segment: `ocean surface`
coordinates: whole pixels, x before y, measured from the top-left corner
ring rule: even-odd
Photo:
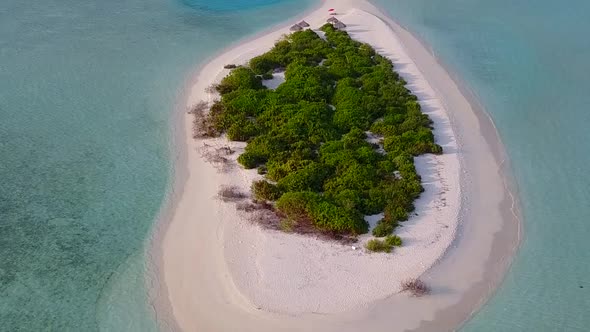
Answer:
[[[434,54],[474,92],[494,121],[506,148],[519,192],[524,220],[524,237],[520,249],[504,282],[495,295],[464,327],[462,331],[590,331],[590,178],[588,174],[590,160],[590,3],[586,0],[571,0],[566,2],[543,0],[374,0],[373,2],[432,47]]]
[[[209,57],[242,38],[255,34],[310,7],[315,0],[171,0],[85,1],[63,0],[33,1],[2,0],[0,7],[0,331],[144,331],[157,330],[146,292],[146,248],[152,228],[172,179],[172,116],[189,73]],[[429,44],[434,52],[476,95],[495,122],[508,153],[523,209],[524,235],[522,246],[504,283],[486,305],[464,326],[463,331],[586,331],[590,324],[590,178],[586,174],[590,160],[590,37],[590,1],[571,0],[566,3],[544,0],[373,0],[378,6]]]
[[[150,331],[156,328],[146,292],[146,248],[153,225],[172,179],[172,116],[185,83],[198,65],[233,42],[274,25],[310,6],[313,1],[285,0],[226,0],[222,1],[178,0],[79,1],[75,0],[2,0],[0,7],[0,331]]]

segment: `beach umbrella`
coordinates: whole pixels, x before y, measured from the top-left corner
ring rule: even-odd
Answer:
[[[331,8],[327,11],[332,12],[336,9],[332,8]]]

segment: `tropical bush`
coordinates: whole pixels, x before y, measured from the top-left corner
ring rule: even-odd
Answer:
[[[380,221],[372,231],[373,236],[378,237],[384,237],[390,235],[394,231],[394,227],[392,223]]]
[[[384,241],[379,239],[372,239],[367,242],[365,246],[367,250],[374,252],[382,252],[389,253],[392,251],[393,247],[392,245],[388,244]]]
[[[403,242],[402,240],[399,236],[395,235],[389,235],[384,239],[385,244],[392,246],[396,246],[397,247],[402,246]]]
[[[271,51],[251,59],[248,65],[235,68],[215,88],[222,98],[212,106],[204,123],[196,123],[213,135],[225,133],[230,140],[248,142],[238,161],[246,169],[255,168],[270,181],[258,181],[252,184],[252,194],[257,200],[274,201],[284,229],[306,232],[310,229],[325,233],[354,236],[368,231],[368,226],[362,216],[384,212],[384,218],[373,231],[374,236],[390,236],[399,222],[407,219],[414,208],[413,203],[423,190],[414,165],[413,157],[425,153],[442,153],[442,148],[436,144],[432,129],[432,121],[422,112],[416,98],[406,87],[406,82],[395,72],[392,62],[378,54],[368,45],[352,40],[346,32],[336,30],[330,25],[322,26],[327,42],[311,30],[296,32],[278,41]],[[260,81],[278,70],[285,71],[285,81],[275,90],[266,89]],[[401,244],[401,238],[387,237],[383,240],[372,240],[367,246],[379,251],[390,251],[392,247]],[[367,131],[381,136],[385,153],[379,152],[376,145],[367,142]]]
[[[252,192],[256,200],[263,201],[274,201],[278,199],[282,194],[281,190],[275,185],[270,183],[265,180],[259,180],[252,183]]]

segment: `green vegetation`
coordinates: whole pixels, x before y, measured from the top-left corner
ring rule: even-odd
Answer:
[[[402,246],[403,242],[401,238],[399,236],[395,235],[390,235],[386,237],[384,241],[386,245],[393,246]]]
[[[366,247],[369,251],[376,252],[384,252],[388,253],[392,251],[393,247],[401,246],[403,242],[399,236],[395,235],[387,235],[384,240],[376,239],[372,239],[367,242]]]
[[[372,239],[367,242],[366,247],[369,251],[376,252],[381,252],[390,253],[392,250],[393,246],[386,243],[382,240],[378,239]]]
[[[373,228],[372,232],[373,236],[378,237],[384,237],[393,233],[394,229],[398,226],[397,222],[386,222],[382,220]]]
[[[275,201],[276,210],[282,218],[283,229],[297,231],[312,229],[327,234],[342,236],[353,236],[368,232],[368,225],[362,216],[384,212],[384,217],[374,234],[378,237],[391,234],[399,222],[407,219],[410,212],[414,210],[413,202],[423,190],[412,157],[425,153],[442,153],[441,147],[434,142],[430,118],[422,113],[416,97],[405,87],[406,83],[393,69],[393,63],[379,55],[368,45],[352,40],[347,33],[325,25],[322,29],[326,34],[327,42],[310,30],[296,32],[277,42],[272,50],[250,60],[249,66],[233,69],[216,88],[222,98],[213,105],[207,117],[208,129],[213,128],[217,134],[226,133],[230,140],[248,142],[244,152],[237,161],[247,169],[255,168],[270,181],[256,181],[251,188],[257,200]],[[262,77],[271,77],[274,71],[285,69],[285,81],[275,90],[266,89],[262,83]],[[383,137],[382,144],[386,153],[378,153],[377,146],[366,141],[368,131]],[[394,244],[382,240],[371,241],[371,248],[391,248]]]
[[[268,182],[268,181],[262,180],[253,182],[252,187],[252,192],[256,200],[263,201],[274,201],[281,197],[282,194],[280,190],[277,186]]]

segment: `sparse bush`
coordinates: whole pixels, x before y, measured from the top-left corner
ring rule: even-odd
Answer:
[[[236,205],[236,209],[240,211],[251,212],[258,210],[258,206],[256,203],[246,202],[241,202]]]
[[[411,293],[411,295],[418,297],[429,294],[431,291],[430,287],[424,283],[424,282],[419,279],[410,279],[402,282],[401,287],[402,285],[402,292],[403,292],[407,291]]]
[[[212,84],[210,85],[205,88],[205,92],[208,93],[217,93],[217,86],[216,84]]]
[[[213,137],[217,136],[217,132],[214,128],[210,120],[210,117],[207,116],[206,112],[208,108],[208,103],[201,101],[195,105],[187,112],[193,115],[193,138],[200,138]]]
[[[201,100],[191,108],[188,112],[190,114],[201,113],[207,110],[208,105],[207,102]]]
[[[268,80],[273,79],[273,74],[271,72],[267,72],[267,73],[262,74],[262,78],[265,80]]]
[[[233,64],[226,64],[225,66],[224,64],[224,69],[233,69],[237,68],[237,65]]]
[[[249,212],[265,210],[270,212],[274,212],[274,206],[271,204],[265,201],[255,201],[251,202],[242,202],[237,204],[236,208],[241,211]]]
[[[247,196],[247,195],[240,191],[238,187],[234,186],[222,186],[218,193],[218,198],[226,202],[234,202],[242,200],[248,197]]]
[[[282,231],[287,232],[293,232],[296,223],[294,220],[290,219],[282,219],[280,222],[279,226]]]

